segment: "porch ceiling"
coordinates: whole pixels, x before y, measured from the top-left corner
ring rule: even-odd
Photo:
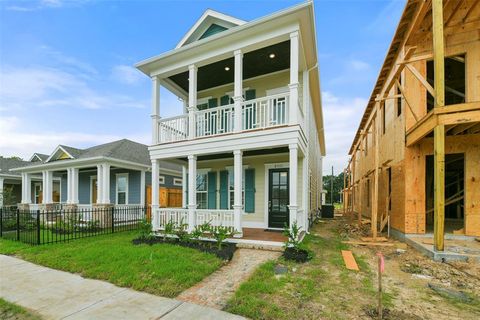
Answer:
[[[265,149],[255,150],[248,150],[243,152],[243,157],[254,156],[273,154],[286,153],[290,152],[289,151],[288,147],[282,147],[278,148]],[[201,156],[198,157],[197,161],[213,160],[233,158],[233,153],[221,153],[217,154],[213,154]],[[179,160],[187,161],[187,158],[179,158]]]
[[[253,51],[244,54],[243,61],[243,78],[247,79],[266,74],[288,69],[290,65],[290,42],[289,40]],[[234,82],[234,59],[233,57],[200,67],[199,66],[197,80],[197,90],[200,91]],[[188,93],[188,71],[168,77],[171,80]],[[274,58],[269,57],[271,53],[275,54]],[[228,67],[228,72],[224,69]]]

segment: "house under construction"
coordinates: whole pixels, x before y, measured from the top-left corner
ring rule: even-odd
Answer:
[[[344,203],[349,211],[371,219],[373,237],[385,227],[389,219],[392,233],[399,237],[411,234],[434,233],[434,251],[444,251],[444,233],[452,233],[470,236],[480,236],[480,0],[408,0],[405,8],[349,152],[350,161],[345,171]]]

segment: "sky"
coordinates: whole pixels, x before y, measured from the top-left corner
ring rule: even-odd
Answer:
[[[192,1],[132,0],[128,1],[48,0],[10,1],[0,0],[0,155],[21,157],[28,160],[34,152],[50,154],[59,143],[79,148],[84,148],[119,139],[126,138],[147,144],[151,143],[151,80],[133,67],[137,62],[172,49],[203,13],[208,8],[248,21],[294,5],[301,1],[274,0],[256,1]],[[333,165],[335,173],[341,172],[348,162],[348,152],[405,4],[406,0],[316,0],[315,5],[317,38],[327,155],[324,161],[324,174],[329,174]],[[181,104],[173,94],[161,88],[161,117],[175,116],[182,113]]]

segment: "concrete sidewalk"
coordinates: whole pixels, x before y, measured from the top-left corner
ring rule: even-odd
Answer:
[[[77,275],[36,265],[17,258],[0,255],[0,297],[8,301],[35,311],[47,319],[179,319],[183,320],[192,319],[244,319],[244,318],[214,309],[172,299],[164,298],[126,288],[122,288],[103,281],[87,279]]]

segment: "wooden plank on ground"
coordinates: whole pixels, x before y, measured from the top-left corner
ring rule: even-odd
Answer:
[[[374,246],[394,246],[394,244],[393,243],[383,242],[372,242],[354,241],[342,241],[342,243],[356,245]]]
[[[359,271],[359,268],[353,255],[351,251],[347,250],[343,250],[341,251],[342,253],[343,259],[345,263],[346,268],[350,270],[354,270]]]
[[[361,241],[366,242],[386,242],[389,240],[385,237],[375,237],[377,238],[369,237],[360,237]]]

